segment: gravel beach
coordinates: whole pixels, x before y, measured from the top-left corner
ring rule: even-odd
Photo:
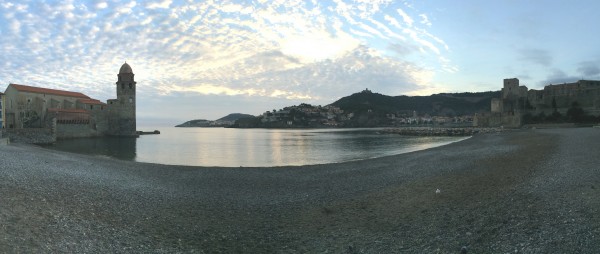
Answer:
[[[140,163],[54,151],[28,145],[0,146],[0,252],[7,253],[253,253],[461,253],[461,249],[469,253],[597,253],[600,247],[600,128],[566,128],[559,129],[518,130],[478,135],[463,141],[432,149],[375,159],[343,163],[310,166],[263,168],[213,168],[174,166]]]

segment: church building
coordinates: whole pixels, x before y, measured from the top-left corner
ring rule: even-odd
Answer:
[[[4,103],[2,107],[4,129],[8,130],[31,129],[50,129],[52,134],[57,138],[89,137],[110,135],[115,136],[137,136],[136,131],[136,84],[133,71],[129,64],[124,63],[121,67],[117,76],[116,89],[117,99],[110,99],[105,103],[79,92],[60,90],[16,84],[9,84],[2,98]]]

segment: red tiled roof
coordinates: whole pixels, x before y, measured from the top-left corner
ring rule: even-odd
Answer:
[[[82,98],[90,99],[90,97],[78,92],[74,92],[61,90],[45,88],[36,87],[23,85],[15,84],[11,84],[8,86],[12,86],[19,91],[24,92],[38,93],[45,94],[50,94],[64,96]]]
[[[94,99],[79,99],[78,101],[84,104],[102,105],[106,105],[106,104],[98,100]]]
[[[68,109],[52,108],[48,108],[47,111],[50,112],[57,112],[74,113],[84,113],[89,114],[89,112],[83,109]]]

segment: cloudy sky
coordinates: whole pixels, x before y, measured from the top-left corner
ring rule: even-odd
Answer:
[[[500,90],[503,78],[517,77],[530,88],[540,88],[548,84],[600,78],[600,40],[598,32],[600,1],[499,0],[495,1],[463,0],[459,1],[307,0],[204,1],[198,0],[126,1],[10,1],[0,0],[0,91],[12,83],[78,91],[103,101],[115,97],[116,74],[125,60],[132,66],[138,85],[137,115],[139,123],[173,125],[189,119],[216,119],[233,112],[257,115],[265,111],[303,103],[326,105],[340,98],[365,89],[389,95],[428,95],[433,93]]]

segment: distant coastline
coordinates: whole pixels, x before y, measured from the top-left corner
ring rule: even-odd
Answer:
[[[344,97],[330,104],[325,106],[302,103],[298,105],[288,106],[278,110],[273,109],[256,116],[236,113],[225,117],[227,121],[221,119],[213,121],[200,119],[194,120],[178,125],[178,127],[211,127],[215,126],[241,128],[369,128],[374,127],[423,126],[463,127],[472,126],[475,114],[490,111],[490,101],[500,95],[499,91],[494,92],[439,94],[428,96],[389,96],[373,92],[366,90]]]

